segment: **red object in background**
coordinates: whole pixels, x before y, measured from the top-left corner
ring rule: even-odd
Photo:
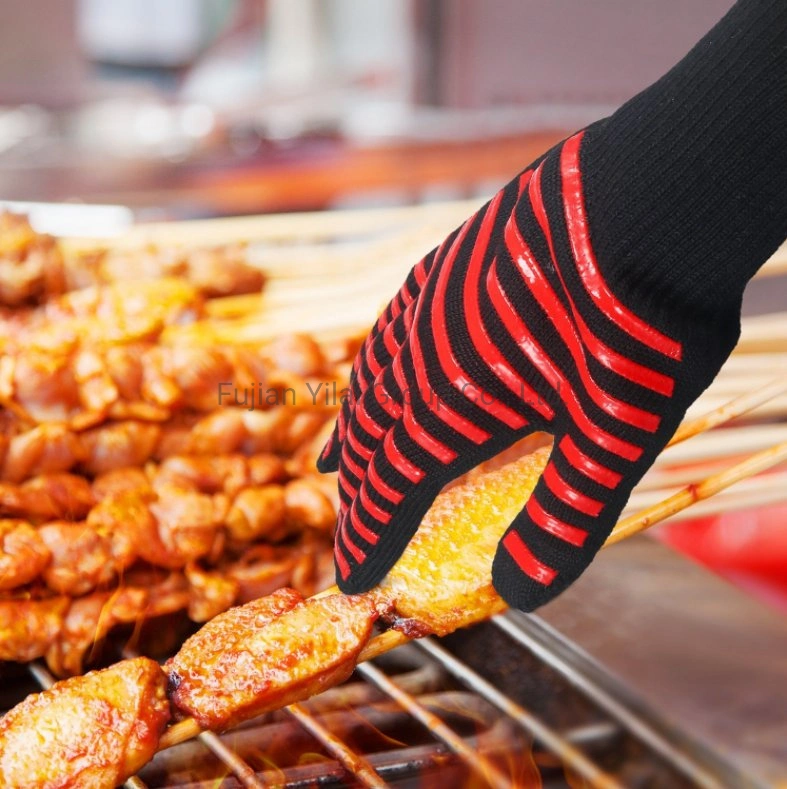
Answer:
[[[676,549],[695,559],[739,586],[787,611],[787,504],[778,504],[664,525],[659,532],[660,539]]]

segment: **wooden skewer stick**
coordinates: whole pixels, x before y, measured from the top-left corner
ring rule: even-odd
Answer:
[[[611,545],[646,529],[697,502],[704,500],[739,481],[753,476],[787,460],[787,440],[748,457],[744,460],[695,484],[687,486],[673,495],[642,511],[620,521],[605,542],[605,546]]]
[[[787,441],[750,456],[743,461],[686,488],[658,503],[619,522],[603,546],[607,547],[647,529],[674,514],[729,487],[739,481],[745,479],[787,460]],[[389,630],[372,639],[359,655],[358,663],[380,656],[412,639],[397,630]],[[188,718],[173,725],[164,733],[160,741],[159,750],[168,748],[199,735],[200,728],[194,719]],[[338,588],[334,586],[317,595],[324,596],[338,592]]]
[[[667,446],[672,446],[744,414],[780,395],[787,392],[787,380],[774,380],[759,389],[736,398],[724,405],[698,418],[682,423],[670,441]]]

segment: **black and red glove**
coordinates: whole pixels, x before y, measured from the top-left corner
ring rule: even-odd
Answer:
[[[362,592],[380,581],[403,551],[438,492],[448,482],[535,430],[547,431],[555,437],[551,459],[527,504],[501,540],[492,570],[495,587],[512,606],[531,611],[561,592],[583,572],[610,532],[634,487],[670,438],[686,410],[713,379],[737,341],[744,286],[787,234],[787,12],[778,0],[741,0],[676,68],[609,118],[567,139],[515,179],[414,268],[363,344],[352,371],[351,391],[318,465],[322,471],[339,471],[340,502],[335,551],[338,584],[346,592]]]

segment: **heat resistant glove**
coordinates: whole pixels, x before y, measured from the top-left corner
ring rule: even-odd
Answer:
[[[510,605],[529,612],[550,600],[580,576],[610,533],[633,488],[669,440],[689,406],[711,382],[738,340],[741,299],[746,283],[787,234],[787,7],[777,0],[743,0],[671,71],[608,118],[565,140],[515,178],[437,248],[416,265],[367,338],[355,360],[348,397],[318,464],[321,471],[338,471],[341,503],[336,532],[335,557],[338,584],[344,592],[362,592],[379,582],[402,552],[436,495],[445,484],[537,429],[555,436],[551,458],[527,504],[500,541],[493,567],[494,586]]]

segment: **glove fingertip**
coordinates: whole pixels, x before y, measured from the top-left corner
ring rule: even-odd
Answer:
[[[327,452],[323,449],[323,454],[320,455],[316,462],[316,467],[319,472],[324,474],[338,471],[340,454],[338,450]]]
[[[383,557],[375,557],[373,552],[367,555],[362,564],[350,563],[342,547],[339,543],[339,538],[337,533],[337,541],[334,551],[336,574],[336,581],[340,591],[346,594],[359,594],[369,591],[384,579],[393,563],[389,556],[387,561],[382,561]]]

